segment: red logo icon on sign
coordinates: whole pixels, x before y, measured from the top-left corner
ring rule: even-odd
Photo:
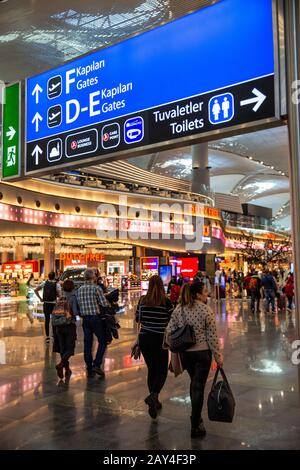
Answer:
[[[107,142],[109,139],[109,134],[108,133],[104,133],[103,136],[103,141]]]
[[[76,150],[77,146],[77,140],[76,142],[75,140],[71,142],[71,148],[72,150]]]

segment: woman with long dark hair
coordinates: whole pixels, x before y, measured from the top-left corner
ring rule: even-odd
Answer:
[[[191,284],[186,284],[183,286],[179,303],[172,315],[166,330],[167,334],[187,324],[193,327],[196,339],[196,344],[180,354],[182,365],[187,371],[191,379],[190,392],[192,408],[191,423],[191,438],[204,436],[206,432],[201,414],[203,406],[204,396],[204,391],[211,364],[213,354],[218,366],[223,367],[223,357],[221,353],[218,339],[215,319],[212,311],[207,304],[208,291],[206,287],[202,282]]]
[[[165,329],[170,319],[173,310],[173,306],[170,300],[166,296],[162,279],[157,275],[150,277],[148,290],[146,295],[141,297],[136,312],[136,321],[140,323],[139,344],[142,353],[148,369],[148,384],[149,394],[144,401],[149,406],[148,413],[154,420],[157,416],[157,411],[161,409],[162,405],[159,401],[159,394],[165,383],[168,372],[168,351],[163,348],[163,341]]]
[[[62,298],[64,303],[63,306],[68,306],[67,316],[62,310],[60,315],[55,313],[55,309],[53,310],[52,319],[52,324],[55,328],[56,337],[59,346],[58,348],[60,353],[61,361],[56,366],[57,374],[60,379],[64,379],[64,375],[67,384],[72,374],[69,363],[69,359],[75,354],[75,346],[77,337],[76,332],[76,316],[79,315],[79,307],[75,292],[74,282],[68,279],[64,281],[63,286]]]

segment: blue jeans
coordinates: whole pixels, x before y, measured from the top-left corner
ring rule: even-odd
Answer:
[[[99,315],[89,315],[83,317],[83,321],[82,325],[84,334],[84,360],[86,364],[88,371],[91,371],[93,367],[99,367],[102,363],[106,348],[105,332],[104,327],[104,322]],[[98,342],[98,346],[95,359],[93,359],[92,351],[93,347],[93,334],[97,337]]]
[[[275,296],[276,298],[275,291],[272,289],[267,289],[266,288],[265,293],[266,309],[268,313],[270,304],[271,303],[273,313],[275,310]]]

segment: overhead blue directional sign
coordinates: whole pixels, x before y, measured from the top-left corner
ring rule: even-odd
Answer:
[[[27,111],[26,116],[26,140],[27,146],[26,175],[83,163],[96,163],[98,158],[112,154],[120,156],[137,153],[143,149],[148,150],[154,145],[159,148],[189,139],[216,134],[238,126],[275,119],[274,78],[275,67],[274,57],[273,0],[222,0],[217,3],[140,35],[84,56],[57,68],[28,79],[26,86]]]

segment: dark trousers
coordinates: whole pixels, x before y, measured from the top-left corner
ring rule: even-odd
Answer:
[[[271,289],[265,289],[265,295],[266,311],[269,312],[269,309],[271,303],[273,313],[275,310],[275,299],[276,295],[275,294],[275,290]]]
[[[162,348],[163,339],[163,335],[154,333],[144,333],[139,335],[139,342],[140,348],[148,369],[148,375],[147,380],[148,388],[150,393],[155,393],[159,394],[165,383],[167,377],[168,371],[168,351]]]
[[[56,333],[58,340],[61,359],[62,366],[68,369],[69,365],[69,358],[74,355],[76,338],[76,324],[71,324],[69,325],[62,325],[56,327]]]
[[[293,296],[287,296],[288,302],[288,309],[292,309],[293,300]]]
[[[255,292],[251,292],[251,311],[254,312],[255,310],[255,304],[257,301],[257,309],[256,307],[257,312],[259,311],[260,303],[261,296]]]
[[[45,333],[48,338],[49,336],[49,328],[51,315],[53,311],[55,305],[54,303],[50,303],[44,302],[43,305],[43,311],[45,319]]]
[[[84,334],[84,358],[88,371],[91,371],[93,367],[99,367],[102,363],[103,359],[106,349],[105,328],[104,323],[100,315],[89,315],[83,317],[82,325]],[[92,351],[93,347],[93,338],[94,334],[97,338],[98,342],[98,346],[96,354],[95,359],[93,359]]]
[[[204,398],[204,391],[210,369],[212,359],[212,355],[210,350],[186,352],[180,353],[183,366],[187,371],[191,379],[190,388],[190,393],[192,409],[191,423],[193,427],[197,427],[201,421],[201,416]]]

